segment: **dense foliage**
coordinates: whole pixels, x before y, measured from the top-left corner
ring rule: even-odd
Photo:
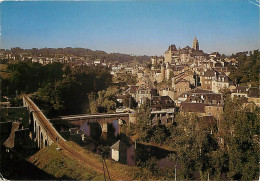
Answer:
[[[38,63],[22,62],[15,64],[9,64],[7,69],[11,74],[11,76],[5,79],[2,78],[2,84],[1,89],[2,95],[10,95],[24,93],[28,94],[33,93],[34,97],[33,98],[47,116],[56,116],[61,115],[85,113],[89,105],[88,95],[95,94],[99,91],[106,89],[111,83],[112,77],[108,69],[104,67],[94,66],[84,66],[72,69],[68,66],[64,66],[60,63],[55,63],[46,65],[42,65]]]
[[[126,94],[123,99],[122,102],[123,106],[128,107],[132,108],[130,109],[135,109],[136,108],[138,104],[132,96],[128,94]]]
[[[74,114],[85,113],[89,106],[89,98],[88,100],[89,95],[94,94],[99,91],[103,90],[107,88],[111,82],[112,78],[109,72],[106,68],[100,67],[81,67],[73,70],[71,75],[64,77],[63,80],[55,82],[54,84],[48,84],[42,88],[39,89],[35,95],[35,100],[45,112],[48,116],[52,116]]]
[[[32,63],[20,62],[16,64],[9,64],[7,70],[7,71],[11,73],[11,76],[7,78],[2,80],[2,84],[1,89],[3,95],[13,94],[17,91],[19,93],[31,93],[38,90],[38,89],[48,83],[54,83],[54,82],[62,80],[63,76],[63,65],[60,63],[55,63],[44,66],[38,63]]]
[[[249,56],[245,55],[247,54],[239,54],[238,58],[237,56],[236,58],[238,62],[238,66],[232,65],[229,66],[230,73],[231,71],[230,77],[232,80],[234,82],[238,84],[241,83],[250,83],[254,86],[258,86],[259,84],[259,77],[260,61],[260,57],[259,50],[256,50],[252,53],[251,51]]]
[[[115,87],[110,87],[106,90],[98,91],[97,98],[95,98],[96,96],[92,94],[92,95],[89,96],[90,104],[90,110],[91,114],[100,113],[110,113],[115,112],[118,103],[116,100],[116,94],[118,93],[118,89]]]
[[[225,105],[222,119],[218,120],[204,120],[193,114],[186,115],[178,114],[175,119],[175,124],[166,127],[161,125],[154,126],[150,126],[150,115],[146,112],[149,108],[148,104],[144,105],[139,109],[136,132],[139,135],[138,140],[141,141],[164,145],[168,145],[177,152],[176,154],[172,154],[168,157],[180,166],[179,167],[177,174],[177,179],[198,179],[197,174],[201,179],[206,180],[207,178],[219,180],[223,179],[236,180],[254,180],[258,179],[259,171],[258,162],[259,164],[259,128],[260,108],[253,104],[244,105],[239,99],[232,99],[228,95],[225,100]],[[174,170],[170,168],[169,172],[174,172]],[[131,135],[128,129],[127,133]],[[166,173],[171,177],[170,174]]]

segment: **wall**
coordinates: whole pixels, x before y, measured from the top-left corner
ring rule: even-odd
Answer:
[[[213,116],[217,119],[221,119],[223,111],[223,107],[221,106],[213,105],[215,106],[210,105],[212,106],[205,106],[205,109],[206,115],[211,116]]]
[[[119,151],[112,149],[111,148],[112,153],[111,151],[111,156],[113,160],[118,161],[119,161]]]

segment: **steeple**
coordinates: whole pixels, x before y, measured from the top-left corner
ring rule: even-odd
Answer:
[[[196,37],[196,35],[193,41],[192,48],[195,50],[199,50],[199,43]]]

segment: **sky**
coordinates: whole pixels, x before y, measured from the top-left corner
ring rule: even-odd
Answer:
[[[101,50],[111,53],[123,53],[137,55],[163,55],[169,45],[174,44],[178,47],[192,46],[192,42],[195,36],[197,37],[200,47],[204,52],[209,53],[216,51],[229,55],[235,52],[259,49],[260,45],[259,12],[259,7],[246,0],[177,0],[169,1],[165,0],[141,1],[122,1],[4,1],[0,3],[1,37],[0,48],[9,49],[13,47],[30,48],[47,48],[77,47],[88,48],[94,50]]]

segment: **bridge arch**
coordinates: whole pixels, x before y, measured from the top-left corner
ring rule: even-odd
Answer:
[[[34,122],[34,134],[36,132],[37,124],[35,119]]]
[[[47,139],[44,139],[44,147],[48,146],[48,144]]]
[[[80,130],[82,130],[85,135],[93,138],[100,138],[102,133],[103,127],[104,125],[99,124],[101,123],[91,121],[87,121],[89,122],[86,122],[82,125],[80,126]]]
[[[44,143],[43,138],[43,134],[44,133],[40,132],[40,142],[39,140],[40,144],[39,148],[41,148],[39,149],[43,148],[43,141]]]
[[[34,138],[35,141],[37,141],[38,148],[42,148],[51,144],[54,142],[56,142],[55,138],[59,138],[63,141],[66,141],[57,131],[46,117],[38,107],[29,97],[25,95],[23,98],[23,104],[29,111],[29,122],[31,129],[32,127],[31,131],[35,134],[31,134],[36,136],[31,136],[32,140]]]

